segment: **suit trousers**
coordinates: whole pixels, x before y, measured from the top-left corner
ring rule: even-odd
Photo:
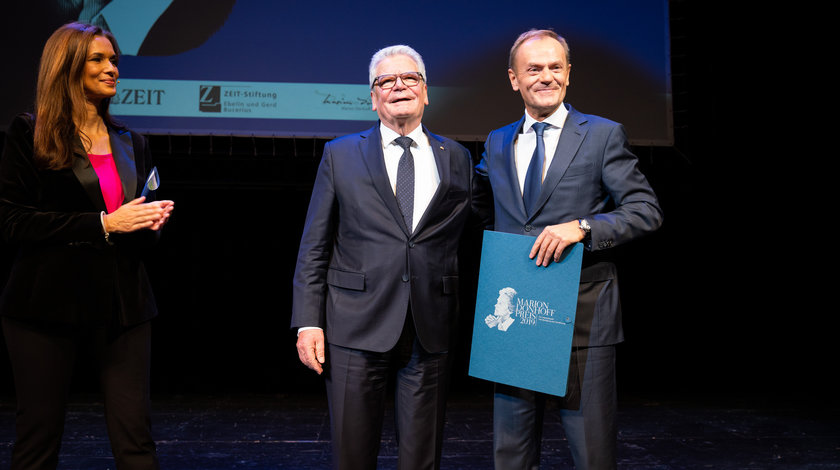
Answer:
[[[332,443],[334,467],[341,470],[371,470],[376,469],[388,390],[394,388],[395,424],[398,449],[398,470],[438,469],[440,464],[447,385],[448,353],[430,353],[424,350],[417,339],[410,313],[397,345],[389,351],[382,353],[353,349],[329,344],[325,374],[332,428]]]
[[[56,469],[64,427],[66,406],[76,360],[82,347],[90,345],[98,361],[100,381],[104,397],[105,419],[117,470],[146,470],[159,468],[155,444],[151,435],[151,408],[149,390],[150,342],[150,321],[126,328],[59,326],[44,326],[3,317],[2,324],[13,371],[17,401],[16,437],[13,449],[11,469]]]
[[[616,468],[616,454],[617,428],[616,424],[617,400],[615,369],[615,346],[573,348],[570,368],[569,391],[566,398],[560,398],[560,417],[569,444],[576,470],[611,470]],[[539,470],[543,421],[547,395],[537,392],[496,383],[494,399],[494,454],[496,470]],[[578,388],[571,374],[583,375]]]

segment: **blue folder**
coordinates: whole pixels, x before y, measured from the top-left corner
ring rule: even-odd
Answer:
[[[499,232],[485,231],[483,240],[470,360],[469,375],[491,381],[564,397],[566,392],[582,259],[583,247],[580,243],[567,247],[560,262],[552,262],[546,267],[539,267],[528,255],[535,241],[534,237]]]

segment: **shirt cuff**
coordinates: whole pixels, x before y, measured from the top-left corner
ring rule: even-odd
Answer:
[[[298,329],[298,333],[297,333],[299,336],[300,332],[301,332],[305,330],[310,330],[314,329],[321,330],[323,329],[319,327],[299,327]]]

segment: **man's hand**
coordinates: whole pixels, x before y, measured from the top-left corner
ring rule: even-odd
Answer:
[[[299,332],[298,339],[296,344],[299,357],[302,363],[320,375],[323,371],[323,365],[325,361],[325,343],[323,330],[319,328],[315,329],[307,329]]]
[[[576,220],[560,224],[548,226],[541,232],[534,244],[529,255],[532,260],[536,257],[536,265],[547,266],[552,260],[558,263],[565,248],[574,243],[580,242],[584,238],[584,234],[579,226],[579,222]]]

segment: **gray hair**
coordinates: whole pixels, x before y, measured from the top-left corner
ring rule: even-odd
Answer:
[[[570,63],[570,49],[566,39],[549,29],[532,29],[521,34],[514,43],[510,51],[508,68],[512,69],[516,54],[523,43],[532,39],[545,38],[543,37],[551,38],[559,42],[565,51],[567,63]]]
[[[376,69],[383,60],[389,57],[397,55],[404,55],[409,57],[416,62],[418,68],[417,72],[421,73],[426,83],[428,83],[428,79],[423,60],[420,54],[412,48],[406,45],[394,45],[379,50],[372,56],[369,68],[369,83],[372,89],[376,74]]]

